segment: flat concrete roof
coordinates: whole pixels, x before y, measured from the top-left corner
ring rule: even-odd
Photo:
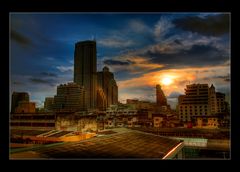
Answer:
[[[104,132],[96,137],[81,141],[64,143],[61,144],[45,145],[18,153],[13,153],[10,155],[10,159],[69,159],[163,159],[169,152],[173,152],[182,142],[183,141],[166,138],[148,133],[122,128],[110,130],[114,132],[108,132],[104,134]]]

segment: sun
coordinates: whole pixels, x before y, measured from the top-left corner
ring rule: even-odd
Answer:
[[[168,77],[164,77],[161,81],[162,84],[165,85],[169,85],[173,83],[173,80],[172,79]]]

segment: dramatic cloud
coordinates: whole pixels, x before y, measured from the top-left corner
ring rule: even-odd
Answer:
[[[203,80],[218,80],[226,82],[230,82],[230,75],[225,75],[227,76],[218,76],[208,77],[204,77]]]
[[[111,72],[113,72],[119,88],[119,100],[122,101],[128,98],[135,98],[155,101],[155,84],[162,84],[162,78],[167,77],[173,80],[171,85],[162,85],[162,89],[167,97],[169,102],[176,102],[178,93],[183,95],[186,84],[197,83],[203,83],[214,84],[219,91],[229,92],[230,84],[230,50],[229,19],[230,15],[224,14],[220,15],[216,13],[174,13],[168,14],[164,13],[132,14],[83,14],[81,13],[72,15],[58,14],[32,14],[11,14],[11,75],[11,91],[27,91],[31,93],[33,99],[43,101],[46,96],[53,96],[56,92],[57,85],[73,81],[73,71],[74,43],[90,39],[91,35],[96,35],[97,51],[97,66],[98,70],[102,70],[103,66],[108,66]],[[23,46],[29,46],[34,45],[31,51],[27,51]]]
[[[11,84],[16,85],[24,85],[24,83],[23,82],[15,81]]]
[[[180,40],[176,39],[175,41],[174,39],[174,43],[179,44],[177,45],[182,45],[182,42]]]
[[[56,68],[62,72],[68,72],[73,71],[73,66],[57,66]]]
[[[53,82],[54,84],[54,80],[49,80],[37,78],[31,78],[29,79],[32,83],[39,84],[47,84],[51,86],[54,86]]]
[[[104,64],[109,65],[129,65],[133,62],[129,61],[125,61],[115,60],[108,59],[110,60],[104,60]]]
[[[28,46],[32,44],[31,40],[22,34],[21,34],[18,32],[14,30],[11,30],[11,39],[22,45]]]
[[[230,75],[229,74],[225,76],[216,76],[216,78],[218,78],[222,79],[227,82],[230,82]]]
[[[194,45],[189,49],[184,49],[177,51],[179,52],[169,54],[167,53],[163,53],[160,51],[153,50],[148,50],[145,54],[146,56],[151,58],[151,62],[155,63],[168,64],[169,66],[173,65],[177,65],[180,67],[192,66],[196,66],[217,65],[222,64],[227,61],[229,57],[224,51],[217,49],[217,48],[210,45],[203,45],[199,44],[201,45]]]
[[[199,17],[195,16],[191,16],[174,20],[173,22],[176,26],[177,27],[181,28],[181,29],[189,31],[194,32],[208,36],[220,36],[224,34],[229,32],[230,20],[229,22],[230,16],[229,14],[221,14],[219,15],[213,15],[207,16],[204,18]]]
[[[143,21],[139,20],[131,20],[129,23],[129,27],[132,31],[133,30],[138,33],[142,33],[151,32],[151,28],[146,25]]]
[[[155,26],[154,30],[154,34],[156,38],[157,39],[161,38],[167,34],[169,30],[170,29],[174,26],[171,22],[171,21],[164,17],[161,17],[161,18],[157,23]]]
[[[140,94],[138,95],[142,97],[151,94],[144,88],[154,88],[157,84],[161,84],[162,89],[167,97],[171,98],[175,98],[179,94],[184,94],[184,89],[187,84],[200,83],[214,84],[214,86],[218,89],[220,85],[224,88],[228,88],[225,91],[229,92],[229,86],[229,82],[226,82],[221,79],[215,77],[218,76],[224,76],[224,74],[228,72],[229,68],[226,66],[210,66],[206,67],[189,68],[177,69],[168,69],[151,72],[144,74],[141,76],[129,79],[126,79],[122,81],[118,81],[119,88],[124,95],[128,94],[131,97],[136,97],[137,93],[132,90],[137,89]],[[164,77],[171,78],[173,84],[169,85],[162,85],[161,82],[162,78],[166,78]],[[208,80],[204,80],[205,76],[210,78]],[[119,96],[123,99],[122,95],[120,93]],[[152,94],[156,94],[153,91]]]
[[[164,65],[153,63],[147,58],[138,56],[130,55],[126,54],[128,55],[126,55],[115,57],[118,60],[113,60],[109,59],[104,61],[104,64],[109,66],[110,70],[116,74],[117,78],[122,74],[122,77],[128,78],[132,77],[136,77],[136,75],[139,75],[162,68],[163,68]]]
[[[42,76],[51,77],[57,77],[57,74],[48,72],[42,72],[40,73]]]
[[[120,48],[132,46],[135,43],[131,40],[126,40],[122,38],[118,38],[112,37],[114,38],[107,38],[99,40],[98,43],[99,45],[107,47]]]
[[[173,93],[172,91],[168,97],[169,98],[178,98],[179,96],[180,94],[181,96],[181,93],[173,91]]]

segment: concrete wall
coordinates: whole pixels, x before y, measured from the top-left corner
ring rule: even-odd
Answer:
[[[57,117],[56,122],[56,129],[58,130],[75,131],[86,132],[91,130],[93,131],[97,131],[97,122],[95,118],[92,118],[84,117],[76,119],[76,118],[70,116],[68,117]]]

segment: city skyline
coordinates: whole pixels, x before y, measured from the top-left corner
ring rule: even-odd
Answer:
[[[116,13],[89,13],[67,14],[11,13],[10,18],[11,37],[10,48],[11,58],[10,62],[11,84],[11,93],[14,91],[26,91],[30,93],[32,101],[37,101],[38,105],[43,104],[45,97],[53,96],[56,92],[56,86],[59,84],[73,81],[74,43],[80,41],[96,39],[97,45],[97,71],[101,71],[105,65],[114,73],[119,89],[119,101],[122,102],[128,99],[136,98],[155,101],[155,85],[160,84],[169,102],[173,105],[179,95],[184,93],[184,86],[190,83],[202,83],[213,84],[216,86],[216,90],[230,95],[230,35],[229,31],[230,23],[229,18],[231,14],[221,13],[140,13],[132,14],[126,13],[122,14]]]

